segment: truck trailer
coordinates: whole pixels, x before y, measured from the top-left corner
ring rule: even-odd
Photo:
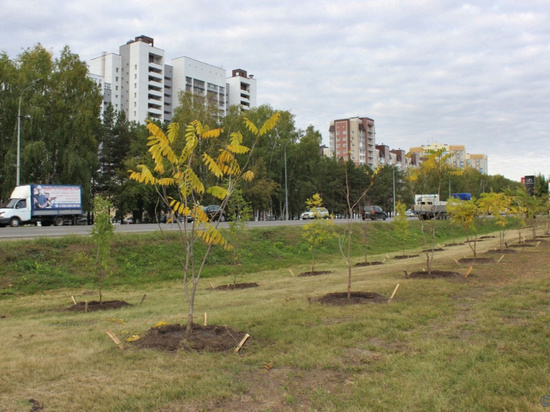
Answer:
[[[67,222],[71,224],[77,224],[79,219],[83,213],[82,206],[82,193],[81,186],[73,185],[52,185],[30,184],[16,187],[5,205],[0,208],[0,227],[4,227],[8,225],[15,227],[26,224],[33,224],[47,226],[52,225],[61,226]]]
[[[440,219],[447,219],[447,217],[446,201],[441,201],[438,194],[417,194],[415,197],[415,202],[412,210],[419,219],[428,220],[433,218]],[[450,197],[464,201],[471,200],[471,193],[453,193]]]

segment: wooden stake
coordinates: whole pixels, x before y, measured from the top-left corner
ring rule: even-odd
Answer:
[[[214,285],[210,282],[209,283],[212,289],[215,289]]]
[[[87,313],[88,311],[88,301],[85,301],[84,313]]]
[[[250,336],[249,334],[246,334],[243,338],[239,344],[235,349],[234,351],[235,353],[239,352],[242,347],[246,341],[247,341]]]
[[[499,264],[503,259],[505,255],[502,255],[498,261]]]
[[[537,248],[539,246],[541,242],[539,240],[536,245]]]
[[[124,349],[124,345],[122,343],[117,337],[114,333],[109,330],[107,330],[106,333],[121,350]]]
[[[388,303],[390,303],[392,301],[400,286],[400,284],[397,284],[389,300],[388,299]]]
[[[142,304],[146,298],[146,296],[148,295],[144,294],[141,300],[140,304]]]
[[[407,279],[409,276],[407,270],[404,270],[405,276]]]
[[[454,259],[454,260],[456,263],[456,264],[460,266],[460,262],[459,264],[458,260]]]
[[[469,276],[473,269],[473,266],[470,266],[466,274],[465,273],[465,278],[467,278]]]
[[[386,255],[387,259],[390,259],[389,255],[387,253]]]
[[[207,326],[207,314],[205,311],[204,316],[203,326]]]
[[[293,278],[294,277],[295,277],[294,273],[293,272],[290,268],[289,270],[291,274]]]
[[[71,296],[71,298],[73,302],[74,305],[77,305],[77,303],[74,297],[75,296]]]

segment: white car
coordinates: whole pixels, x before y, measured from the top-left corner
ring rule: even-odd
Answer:
[[[405,213],[406,217],[414,217],[416,216],[414,212],[410,209],[406,209],[408,210]]]
[[[313,208],[307,211],[306,211],[301,214],[300,219],[305,220],[309,219],[322,218],[327,219],[330,217],[329,213],[327,209],[323,207],[319,207],[321,208]]]

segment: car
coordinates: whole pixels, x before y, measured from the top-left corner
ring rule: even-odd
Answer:
[[[386,212],[384,212],[382,208],[380,206],[372,205],[368,205],[363,208],[362,213],[362,219],[364,220],[368,219],[375,220],[379,219],[386,220],[388,216]]]
[[[307,211],[303,212],[300,216],[300,219],[305,220],[309,219],[322,218],[327,219],[331,216],[330,215],[327,209],[323,207],[318,207],[320,208],[312,208]]]
[[[414,217],[416,216],[414,212],[413,213],[412,209],[407,209],[405,213],[406,217]]]
[[[223,222],[227,220],[227,217],[224,210],[222,210],[220,206],[216,205],[211,205],[204,207],[204,211],[210,221],[219,221]]]

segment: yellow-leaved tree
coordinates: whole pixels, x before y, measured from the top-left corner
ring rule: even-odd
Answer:
[[[176,215],[183,219],[174,221],[178,224],[182,248],[176,248],[176,256],[183,269],[183,280],[188,310],[186,332],[192,332],[196,290],[212,247],[218,245],[227,248],[231,247],[218,228],[219,220],[211,222],[201,206],[202,198],[206,193],[218,199],[223,214],[228,200],[240,181],[251,181],[255,175],[247,168],[254,148],[259,138],[274,128],[279,118],[279,113],[275,113],[259,128],[248,119],[244,119],[245,127],[253,136],[251,147],[244,146],[242,132],[234,132],[227,137],[223,135],[223,129],[218,128],[212,129],[196,120],[187,125],[182,142],[179,123],[171,123],[168,127],[166,135],[155,123],[148,122],[147,127],[150,133],[148,140],[149,152],[154,166],[152,170],[145,164],[138,165],[136,170],[130,170],[130,179],[155,187],[161,202]],[[216,139],[219,147],[217,158],[201,151],[202,141]],[[199,251],[195,246],[199,241],[206,244],[206,248]]]

